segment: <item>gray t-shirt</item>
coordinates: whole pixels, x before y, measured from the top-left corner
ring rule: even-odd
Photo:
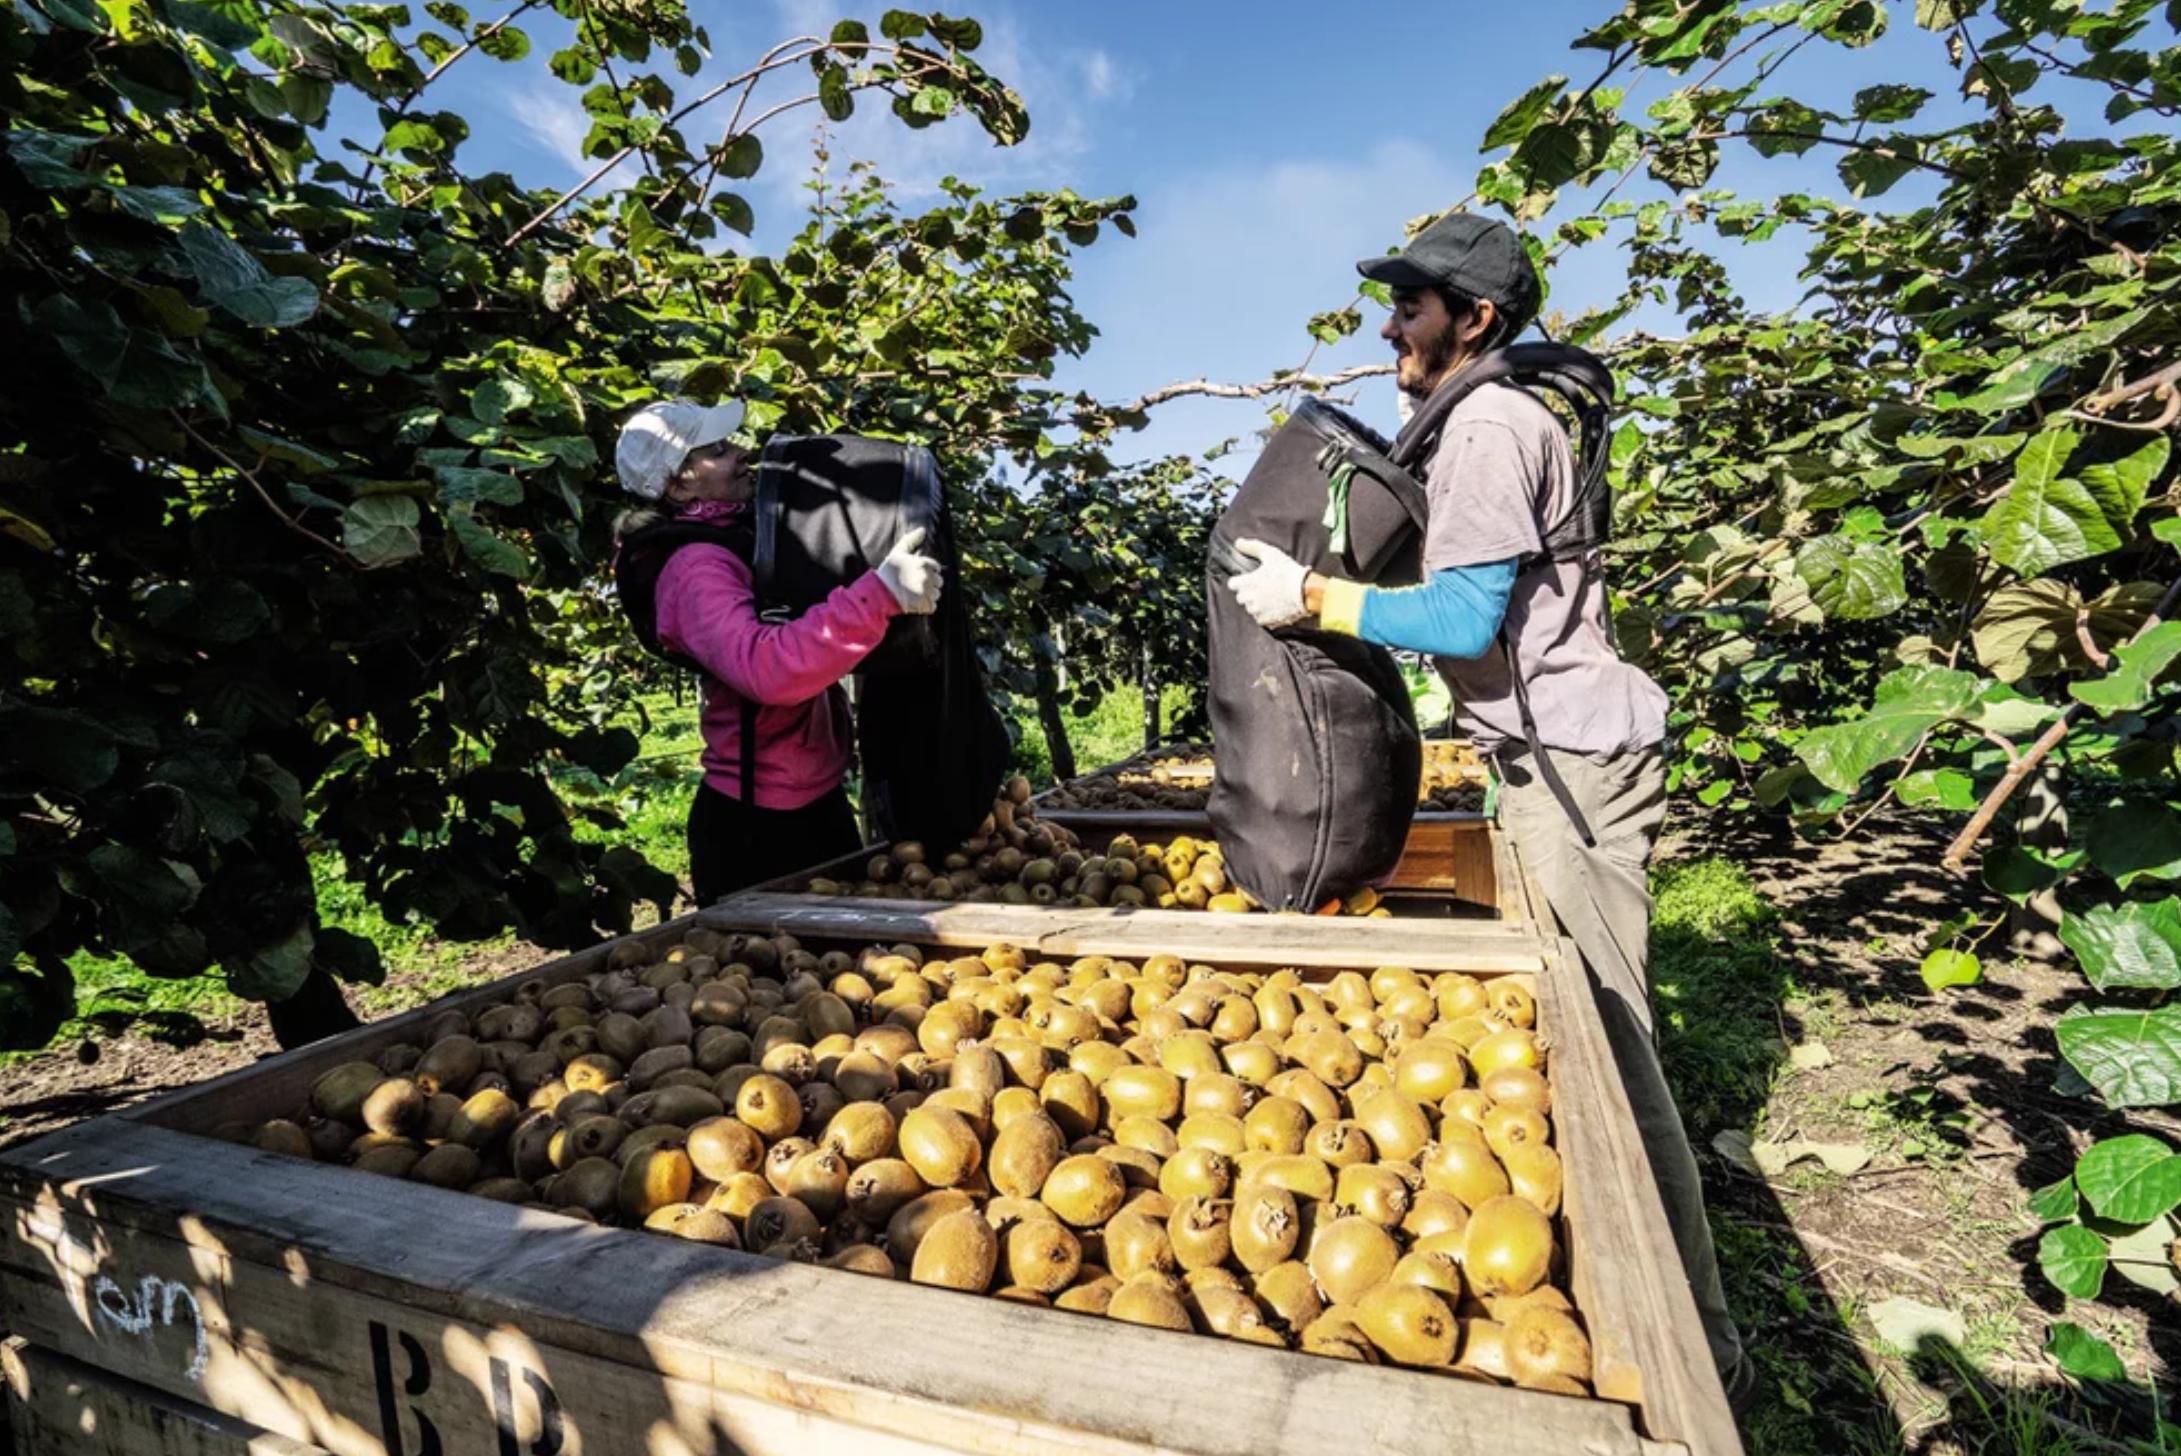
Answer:
[[[1541,549],[1543,528],[1565,515],[1577,480],[1565,426],[1539,399],[1512,385],[1492,384],[1477,389],[1450,413],[1427,475],[1429,517],[1424,559],[1426,572],[1505,560]],[[1589,754],[1614,754],[1658,745],[1665,736],[1667,696],[1644,672],[1619,658],[1611,635],[1607,593],[1596,555],[1583,561],[1533,563],[1520,572],[1513,588],[1503,634],[1515,643],[1541,742],[1548,747]],[[1503,649],[1497,642],[1477,660],[1435,659],[1456,700],[1457,719],[1484,753],[1524,736]]]

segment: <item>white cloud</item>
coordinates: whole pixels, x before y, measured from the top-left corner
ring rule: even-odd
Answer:
[[[506,95],[507,110],[535,150],[555,159],[568,171],[567,183],[589,176],[598,162],[583,155],[582,143],[592,124],[575,89],[547,76]],[[626,161],[609,172],[600,186],[617,187],[632,182],[637,170]]]
[[[1078,59],[1084,82],[1095,99],[1125,101],[1134,94],[1136,83],[1134,75],[1108,52],[1101,48],[1082,54]]]

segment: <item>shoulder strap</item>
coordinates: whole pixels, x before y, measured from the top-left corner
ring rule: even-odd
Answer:
[[[669,521],[632,532],[618,542],[613,563],[617,602],[636,636],[645,649],[691,671],[701,671],[699,665],[663,647],[658,638],[656,586],[670,559],[685,545],[710,544],[725,548],[747,563],[752,532],[745,522],[731,526],[689,521]]]

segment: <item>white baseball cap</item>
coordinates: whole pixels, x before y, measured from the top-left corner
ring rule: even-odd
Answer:
[[[637,412],[623,427],[617,443],[615,468],[626,491],[649,502],[661,499],[667,485],[691,451],[725,440],[741,429],[747,411],[743,401],[729,399],[711,407],[680,399],[653,402]]]

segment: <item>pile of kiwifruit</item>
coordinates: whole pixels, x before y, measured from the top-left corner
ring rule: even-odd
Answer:
[[[1485,799],[1486,773],[1472,746],[1466,741],[1431,740],[1425,743],[1418,809],[1428,811],[1481,812]]]
[[[1071,780],[1046,795],[1046,808],[1060,810],[1128,812],[1202,812],[1207,805],[1213,768],[1209,747],[1201,745],[1177,744]]]
[[[1158,1327],[1579,1394],[1590,1381],[1589,1341],[1555,1277],[1561,1176],[1531,980],[1382,969],[1307,984],[1293,971],[1233,973],[1167,956],[1038,963],[1010,944],[951,958],[907,944],[815,953],[794,940],[695,929],[673,944],[622,943],[598,971],[564,983],[524,982],[504,1004],[428,1017],[417,1039],[323,1073],[294,1117],[231,1130],[261,1148],[760,1254]]]

